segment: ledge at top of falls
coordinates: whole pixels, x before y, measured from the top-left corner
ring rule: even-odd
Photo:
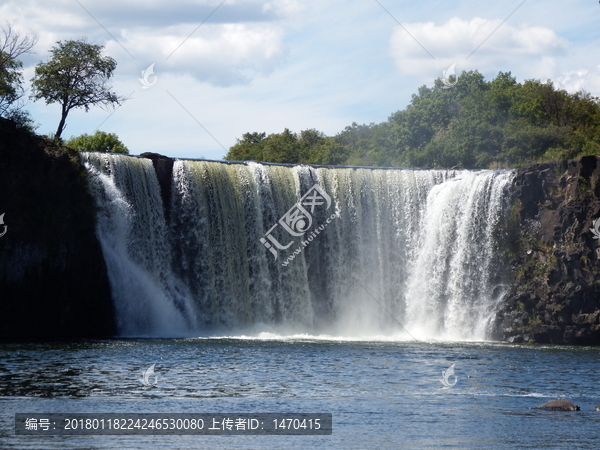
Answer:
[[[153,160],[170,160],[174,161],[178,160],[189,161],[202,161],[219,163],[223,164],[240,165],[247,165],[253,163],[268,166],[295,167],[300,166],[304,166],[316,168],[345,169],[360,169],[383,170],[413,170],[418,171],[435,170],[430,168],[416,167],[401,167],[395,166],[391,167],[379,166],[355,166],[333,165],[306,164],[302,163],[281,163],[267,162],[248,160],[218,160],[202,158],[185,158],[171,157],[157,153],[151,152],[145,152],[138,155],[126,155],[133,157],[147,158]],[[439,170],[469,170],[467,169],[461,169],[456,166],[455,167]]]

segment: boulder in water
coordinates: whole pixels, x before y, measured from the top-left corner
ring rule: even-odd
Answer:
[[[561,399],[552,400],[545,403],[537,407],[537,409],[541,409],[549,411],[579,411],[580,407],[574,404],[567,400]]]
[[[595,411],[600,411],[600,403],[595,407]]]

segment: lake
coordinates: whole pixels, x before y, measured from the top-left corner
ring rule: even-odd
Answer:
[[[404,342],[374,338],[360,341],[328,336],[281,336],[261,333],[258,337],[243,336],[185,339],[127,339],[32,343],[4,343],[0,345],[0,440],[2,448],[207,448],[226,449],[287,448],[393,449],[404,448],[598,448],[600,413],[593,410],[600,398],[596,382],[600,349],[552,346],[524,346],[493,343]],[[333,431],[330,436],[16,436],[14,430],[15,413],[44,413],[332,413]],[[562,396],[582,407],[580,412],[551,412],[533,409],[548,400]],[[145,387],[140,380],[141,373],[154,363],[156,386]],[[448,377],[453,387],[444,387],[441,373],[453,364],[456,378]]]

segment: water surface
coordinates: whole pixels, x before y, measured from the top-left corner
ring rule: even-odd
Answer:
[[[310,336],[281,337],[264,335],[260,338],[231,337],[186,339],[146,339],[0,344],[0,447],[26,449],[69,448],[287,448],[392,449],[405,448],[598,448],[600,413],[593,410],[600,398],[597,388],[600,349],[550,346],[520,346],[486,343],[467,343],[367,341]],[[318,412],[334,414],[332,436],[111,436],[31,437],[14,435],[14,414],[29,412],[145,412],[149,413],[230,412]],[[582,407],[580,412],[547,412],[531,408],[556,397],[565,397]],[[157,386],[145,388],[139,380],[142,370],[156,363]],[[441,382],[442,372],[455,363],[456,386],[445,389]]]

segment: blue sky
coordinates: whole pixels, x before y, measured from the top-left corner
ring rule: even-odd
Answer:
[[[393,111],[404,109],[419,86],[430,85],[453,63],[457,70],[478,70],[490,79],[500,71],[511,71],[519,81],[533,78],[551,81],[570,92],[583,89],[600,96],[600,5],[596,0],[543,1],[539,0],[459,1],[326,0],[322,1],[262,0],[130,0],[110,1],[74,0],[11,0],[0,2],[0,16],[22,32],[38,37],[35,53],[22,58],[28,87],[36,63],[48,59],[48,51],[58,40],[87,38],[89,42],[105,45],[105,52],[119,63],[112,82],[114,90],[130,99],[115,110],[73,110],[69,116],[63,138],[99,130],[116,133],[134,155],[148,150],[174,157],[220,159],[244,132],[279,133],[286,127],[295,132],[313,127],[331,136],[352,123],[376,123],[386,120]],[[37,131],[42,134],[54,133],[59,120],[60,106],[28,101],[26,107],[40,126]],[[142,90],[141,72],[154,63],[154,76],[148,77],[151,87]]]

